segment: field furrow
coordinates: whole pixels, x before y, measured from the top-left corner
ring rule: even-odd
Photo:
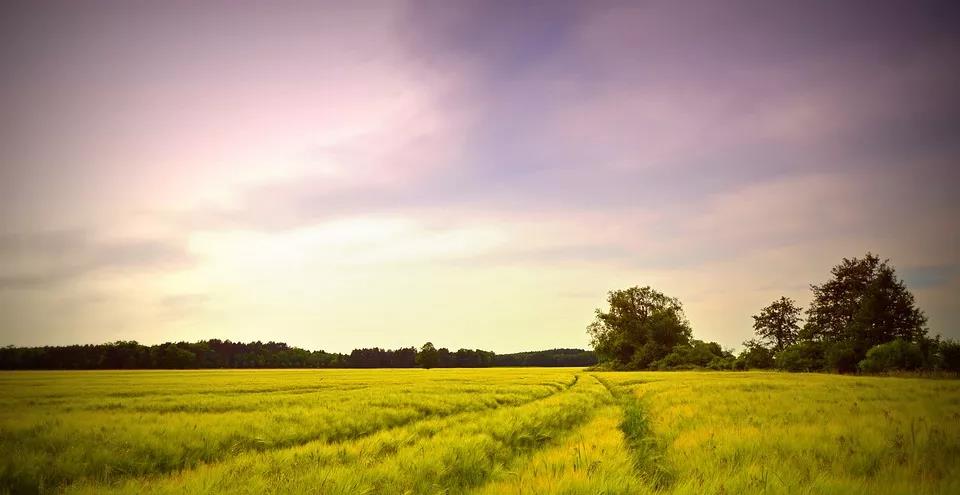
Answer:
[[[112,493],[385,494],[607,494],[796,493],[910,495],[960,494],[960,381],[751,372],[610,372],[529,368],[522,369],[140,372],[118,373],[0,373],[0,495],[28,493]]]
[[[618,402],[622,411],[621,420],[619,426],[625,440],[625,444],[630,451],[636,473],[645,484],[660,490],[666,488],[673,480],[673,475],[664,454],[664,447],[655,436],[651,424],[646,406],[628,385],[620,385],[614,384],[598,376],[594,376],[609,392]]]
[[[164,477],[149,477],[110,484],[83,482],[68,488],[69,493],[169,493],[226,491],[232,493],[325,493],[329,494],[382,493],[460,493],[485,482],[492,473],[516,458],[543,448],[589,418],[598,406],[610,402],[607,392],[593,379],[581,379],[567,390],[529,403],[490,411],[461,413],[452,417],[423,420],[410,425],[383,431],[357,440],[335,444],[315,442],[293,448],[261,452],[246,452],[221,462],[201,465],[195,469]]]
[[[492,475],[490,482],[473,491],[473,495],[507,495],[568,494],[640,495],[653,492],[652,488],[636,476],[630,451],[620,428],[623,416],[622,410],[617,405],[607,405],[600,408],[589,423],[569,433],[554,446],[535,453],[530,457]]]
[[[815,374],[793,375],[778,373],[633,372],[629,373],[596,373],[613,386],[629,392],[646,406],[646,423],[663,450],[659,463],[670,470],[672,483],[663,491],[676,494],[728,493],[915,494],[960,493],[960,386],[956,380],[840,376]]]
[[[441,418],[469,411],[480,411],[524,404],[548,397],[571,386],[577,378],[570,370],[532,381],[524,374],[502,376],[500,381],[464,383],[462,372],[449,380],[443,371],[431,375],[416,388],[399,380],[395,384],[373,383],[362,391],[338,391],[333,395],[298,395],[297,402],[289,403],[274,395],[245,397],[250,409],[200,413],[171,411],[172,404],[157,404],[165,411],[145,413],[134,410],[88,410],[84,405],[95,405],[98,401],[78,399],[69,414],[45,413],[41,410],[27,418],[5,418],[0,429],[0,448],[15,454],[0,461],[0,486],[10,487],[15,493],[32,493],[86,479],[98,483],[106,483],[130,477],[177,472],[205,463],[217,462],[248,451],[266,452],[316,442],[336,442],[358,438],[432,418]],[[237,397],[222,397],[221,402],[235,404]],[[226,407],[216,404],[217,397],[207,397],[213,407]]]

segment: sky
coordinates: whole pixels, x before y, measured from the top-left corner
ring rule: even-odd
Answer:
[[[444,346],[509,352],[590,345],[585,329],[610,290],[649,285],[681,300],[696,337],[736,348],[752,335],[752,315],[783,294],[809,305],[809,285],[823,283],[840,260],[872,252],[889,259],[927,314],[931,333],[960,339],[960,16],[955,2],[731,2],[399,1],[316,2],[32,1],[0,5],[0,345],[53,345],[131,340],[147,344],[208,339],[280,341],[310,349],[346,352],[357,347]]]

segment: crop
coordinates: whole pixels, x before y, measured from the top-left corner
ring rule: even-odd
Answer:
[[[648,411],[652,435],[662,454],[658,467],[673,475],[666,492],[682,494],[713,493],[917,494],[924,493],[960,493],[960,383],[954,380],[841,376],[823,374],[662,372],[598,373],[615,387],[627,390]]]
[[[648,372],[589,372],[576,369],[502,368],[434,370],[230,370],[107,372],[17,372],[0,374],[0,493],[327,493],[331,494],[478,493],[955,493],[960,492],[960,382],[947,380],[774,373]]]

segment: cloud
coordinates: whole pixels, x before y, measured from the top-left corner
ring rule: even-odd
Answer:
[[[64,230],[31,234],[9,234],[0,236],[0,289],[47,289],[93,273],[107,271],[119,272],[181,269],[191,266],[196,260],[181,239],[105,239],[88,230]]]

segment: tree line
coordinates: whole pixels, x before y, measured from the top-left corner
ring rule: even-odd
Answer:
[[[680,301],[646,286],[613,291],[608,294],[608,309],[597,309],[595,321],[586,329],[603,368],[631,370],[651,369],[660,370],[706,368],[722,370],[776,368],[789,371],[817,371],[878,373],[896,371],[937,371],[960,373],[960,342],[928,336],[927,317],[916,305],[914,296],[897,276],[889,261],[868,252],[863,258],[845,259],[832,269],[830,279],[819,285],[811,285],[812,302],[805,311],[788,297],[781,297],[752,316],[755,338],[744,342],[744,349],[737,355],[715,343],[695,339]]]
[[[170,342],[149,346],[133,341],[123,341],[93,345],[48,346],[40,347],[0,347],[0,369],[8,370],[23,369],[75,370],[86,369],[194,369],[217,368],[409,368],[421,366],[420,352],[414,347],[396,349],[368,348],[355,349],[349,354],[307,350],[290,346],[281,342],[255,342],[245,343],[213,339],[199,342]],[[456,351],[441,348],[432,350],[435,356],[429,367],[447,368],[507,366],[590,366],[597,363],[595,352],[578,349],[560,349],[499,355],[491,351],[475,349],[460,349]]]
[[[566,349],[566,348],[498,355],[488,351],[470,351],[465,349],[452,353],[444,348],[436,349],[431,342],[427,342],[418,350],[416,358],[416,364],[425,368],[442,367],[476,367],[491,366],[514,367],[530,366],[545,367],[582,367],[595,365],[598,361],[595,352],[579,349]]]

